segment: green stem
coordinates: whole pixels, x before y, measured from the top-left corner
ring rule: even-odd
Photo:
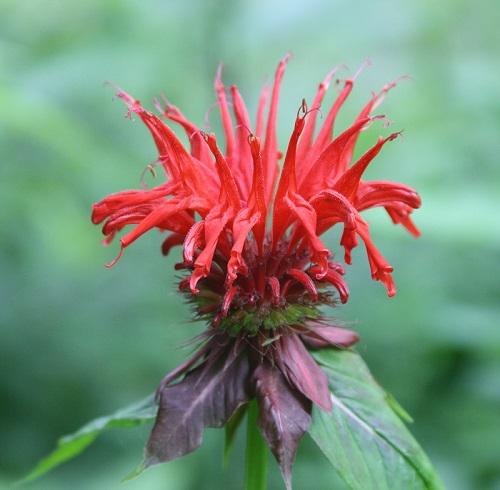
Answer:
[[[261,435],[257,425],[258,411],[258,406],[256,400],[252,400],[249,405],[247,420],[247,435],[246,452],[245,475],[245,490],[267,490],[267,485],[268,450],[264,440]]]

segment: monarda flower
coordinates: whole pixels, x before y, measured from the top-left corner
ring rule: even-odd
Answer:
[[[351,250],[360,243],[365,247],[372,278],[384,285],[389,296],[395,295],[392,268],[371,239],[369,226],[360,213],[374,207],[383,207],[393,222],[404,226],[414,237],[419,234],[409,215],[420,206],[420,198],[414,189],[399,183],[363,180],[364,172],[386,144],[399,136],[397,132],[380,138],[358,159],[352,158],[361,131],[385,118],[373,112],[395,83],[388,84],[370,98],[350,127],[334,134],[334,123],[339,112],[352,90],[356,77],[343,81],[336,99],[316,130],[321,104],[335,72],[328,73],[309,105],[300,103],[286,151],[280,152],[276,132],[280,86],[289,56],[279,62],[271,90],[262,89],[254,125],[237,86],[224,86],[219,68],[215,80],[215,89],[224,135],[224,143],[199,128],[170,103],[156,105],[162,116],[158,117],[121,89],[117,94],[128,107],[129,115],[136,114],[149,129],[158,153],[157,163],[165,173],[165,182],[151,189],[128,190],[108,196],[93,206],[92,222],[102,224],[106,244],[128,225],[134,226],[120,237],[121,253],[145,233],[155,228],[166,235],[161,248],[166,256],[173,246],[182,246],[183,259],[175,268],[186,272],[178,287],[191,303],[197,316],[208,324],[193,355],[163,379],[157,391],[158,414],[146,448],[145,466],[168,461],[199,448],[205,427],[221,427],[255,398],[259,406],[259,429],[280,466],[287,487],[291,486],[291,468],[299,441],[310,425],[313,404],[328,413],[333,408],[327,376],[310,352],[325,348],[347,349],[358,341],[358,335],[325,316],[321,307],[347,302],[349,294],[343,263],[351,264]],[[343,261],[324,244],[321,235],[334,226],[343,228],[339,245],[343,248]],[[180,126],[189,140],[190,148],[186,149],[171,128],[171,122]]]

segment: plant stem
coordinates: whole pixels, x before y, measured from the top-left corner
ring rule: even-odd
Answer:
[[[257,426],[258,410],[258,406],[256,400],[252,400],[249,405],[247,420],[247,436],[246,451],[245,474],[245,490],[267,490],[267,485],[268,451],[265,441],[263,439]]]

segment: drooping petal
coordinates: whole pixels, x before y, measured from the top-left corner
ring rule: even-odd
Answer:
[[[319,280],[327,282],[336,288],[339,294],[342,304],[345,304],[347,302],[349,295],[349,289],[347,285],[340,272],[330,267],[327,270],[326,274],[321,274],[321,270],[316,267],[310,267],[310,274],[314,276]]]
[[[393,268],[374,245],[370,237],[368,226],[366,223],[362,222],[357,224],[357,232],[362,239],[364,243],[366,250],[370,267],[372,278],[383,283],[387,290],[388,297],[394,296],[396,292],[395,285],[392,276]]]
[[[414,209],[401,203],[400,205],[391,205],[385,206],[386,210],[394,224],[400,224],[403,226],[417,239],[420,235],[420,231],[413,222],[410,215]]]
[[[238,213],[233,222],[233,235],[234,239],[231,251],[231,256],[227,267],[228,285],[233,283],[236,279],[238,274],[241,270],[246,271],[246,267],[242,255],[243,248],[248,237],[251,231],[260,219],[260,214],[249,208],[245,208]]]
[[[108,196],[92,206],[92,223],[98,224],[115,212],[125,207],[129,208],[150,202],[169,195],[175,191],[178,185],[174,182],[168,182],[151,189],[122,191]]]
[[[123,236],[120,240],[123,248],[125,248],[135,241],[139,237],[151,229],[158,226],[167,219],[187,209],[191,209],[198,210],[202,209],[206,210],[210,205],[202,200],[197,200],[190,198],[185,198],[181,200],[175,199],[169,200],[158,206],[150,213],[131,231]]]
[[[312,300],[313,301],[317,301],[318,297],[318,292],[314,283],[312,279],[306,272],[299,269],[292,268],[287,270],[287,274],[302,285],[308,292]]]
[[[305,238],[310,248],[312,261],[319,265],[320,269],[325,273],[327,265],[330,250],[326,247],[318,236],[317,229],[317,215],[312,205],[306,201],[297,194],[291,196],[285,198],[285,202],[292,216],[296,218],[301,230],[305,230]],[[291,244],[296,239],[294,235]],[[298,232],[296,236],[301,236]]]

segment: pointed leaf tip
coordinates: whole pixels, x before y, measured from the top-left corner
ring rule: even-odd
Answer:
[[[156,414],[157,408],[155,404],[153,394],[144,399],[125,408],[121,409],[110,415],[98,418],[88,423],[72,434],[63,437],[59,439],[57,446],[49,455],[42,459],[28,475],[17,483],[21,485],[37,479],[61,464],[74,458],[84,451],[87,447],[93,443],[102,432],[111,428],[129,428],[152,421]]]

